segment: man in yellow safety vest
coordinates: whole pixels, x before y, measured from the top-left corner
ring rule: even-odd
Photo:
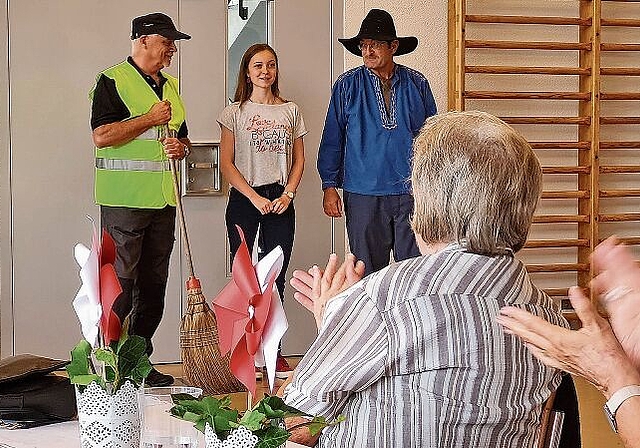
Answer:
[[[100,206],[102,227],[108,231],[116,243],[117,255],[115,266],[123,291],[114,304],[114,309],[122,321],[128,314],[130,318],[129,332],[143,337],[147,340],[147,353],[153,350],[151,339],[162,319],[169,260],[173,248],[176,211],[171,172],[168,159],[182,160],[188,153],[190,145],[185,118],[185,109],[178,91],[178,79],[160,70],[170,65],[172,58],[177,51],[175,41],[191,37],[177,30],[171,18],[161,13],[153,13],[132,19],[132,54],[126,60],[99,73],[90,95],[92,102],[91,126],[95,150],[95,199]],[[146,379],[146,384],[152,386],[166,386],[173,383],[173,377],[161,373],[154,368]],[[162,133],[167,127],[177,135]]]

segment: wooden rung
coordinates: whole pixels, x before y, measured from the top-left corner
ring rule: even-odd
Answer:
[[[557,248],[564,247],[562,248],[571,247],[589,247],[589,240],[585,239],[577,239],[573,240],[565,239],[556,239],[552,240],[550,239],[548,240],[528,240],[525,244],[524,248]]]
[[[546,288],[542,290],[548,295],[552,297],[567,297],[569,288]]]
[[[468,99],[538,99],[561,100],[590,100],[591,96],[590,92],[516,92],[494,91],[463,91],[463,96]]]
[[[640,124],[640,117],[600,117],[600,124],[622,124],[626,125],[635,124]]]
[[[581,141],[577,142],[529,142],[533,149],[572,149],[589,150],[591,147],[591,143],[587,141]]]
[[[569,322],[573,329],[578,327],[581,326],[581,322],[577,314],[573,308],[562,308],[561,311],[562,316]]]
[[[537,24],[560,25],[568,25],[591,26],[591,18],[567,17],[539,16],[520,16],[498,15],[465,15],[465,22],[484,23],[501,23],[524,24]]]
[[[542,199],[557,199],[588,198],[590,192],[582,190],[567,190],[565,191],[543,191],[542,195]]]
[[[549,50],[582,50],[587,51],[591,50],[591,43],[589,42],[582,43],[578,42],[555,42],[533,41],[506,41],[484,40],[465,40],[464,44],[466,48],[508,49],[518,49]]]
[[[540,272],[573,272],[571,271],[585,272],[589,270],[589,265],[585,263],[568,263],[564,264],[532,264],[526,265],[527,271],[531,273]]]
[[[533,224],[542,223],[588,223],[590,220],[588,215],[534,215],[533,220]]]
[[[586,166],[554,166],[552,167],[548,166],[542,168],[543,174],[590,174],[590,167]]]
[[[640,100],[640,92],[612,92],[606,93],[602,92],[600,95],[601,100]]]
[[[617,166],[609,165],[611,166],[600,166],[599,171],[604,174],[625,174],[640,173],[640,166],[633,165]]]
[[[619,190],[599,190],[600,197],[605,198],[630,197],[640,197],[640,189],[621,189]]]
[[[640,221],[640,213],[624,213],[622,214],[601,214],[598,218],[600,222],[621,222]]]
[[[571,124],[588,125],[592,122],[590,117],[499,117],[504,121],[510,124],[555,124],[562,125]]]
[[[618,236],[617,239],[621,242],[627,245],[640,245],[640,237],[624,237]]]
[[[640,44],[626,43],[602,43],[600,47],[602,51],[640,51]]]
[[[571,67],[532,67],[510,66],[479,66],[471,65],[465,67],[466,73],[502,74],[536,74],[559,75],[588,75],[592,72],[589,68]]]
[[[623,141],[625,142],[619,141],[620,142],[611,141],[605,142],[601,141],[599,145],[601,149],[635,149],[640,148],[640,141]]]
[[[601,26],[605,26],[628,27],[640,27],[640,19],[630,19],[626,18],[620,19],[606,19],[602,18],[600,21]]]
[[[601,67],[600,72],[602,75],[633,76],[640,76],[640,68],[630,67]]]

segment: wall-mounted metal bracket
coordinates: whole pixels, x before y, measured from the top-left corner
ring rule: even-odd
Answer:
[[[192,143],[191,152],[183,161],[182,191],[184,196],[201,196],[222,195],[223,193],[221,173],[219,163],[219,142],[198,142]]]

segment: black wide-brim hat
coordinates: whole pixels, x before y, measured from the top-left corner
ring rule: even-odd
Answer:
[[[349,38],[339,38],[338,41],[351,53],[358,56],[362,56],[362,52],[358,47],[361,39],[371,39],[381,41],[389,41],[398,40],[399,44],[398,48],[394,55],[397,56],[407,54],[415,50],[418,44],[418,39],[412,36],[406,37],[398,37],[396,31],[392,16],[386,11],[378,9],[371,9],[362,22],[359,33],[355,37]]]

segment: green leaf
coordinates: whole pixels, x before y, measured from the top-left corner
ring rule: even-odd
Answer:
[[[287,441],[291,434],[285,429],[275,426],[270,426],[265,430],[260,432],[260,434],[256,433],[259,438],[259,440],[255,447],[256,448],[278,448]]]
[[[81,375],[88,375],[93,372],[90,368],[89,357],[91,353],[91,345],[85,340],[81,340],[74,348],[71,352],[71,362],[66,366],[66,370],[72,383],[73,383],[74,377]]]
[[[306,416],[311,417],[311,415],[305,413],[293,407],[289,406],[279,397],[266,395],[257,405],[256,409],[265,414],[268,419],[281,418],[300,416]]]
[[[229,431],[235,427],[238,420],[238,416],[239,414],[237,410],[230,410],[222,409],[213,417],[215,425],[216,432],[225,431]]]
[[[191,412],[185,412],[182,416],[183,419],[194,423],[197,423],[201,418],[200,414],[198,414]]]
[[[206,423],[210,423],[209,424],[216,433],[218,433],[216,430],[215,425],[212,420],[210,421],[207,419],[202,418],[204,419],[201,419],[194,425],[196,429],[203,433],[205,433],[205,432]]]
[[[118,348],[116,353],[117,363],[117,369],[119,376],[122,380],[129,378],[136,383],[140,383],[144,377],[148,374],[151,369],[146,351],[146,340],[140,336],[134,335],[130,335]]]
[[[115,353],[110,349],[105,349],[99,348],[95,350],[95,358],[116,370],[117,367],[117,362]]]
[[[98,375],[94,374],[87,374],[85,375],[74,375],[72,378],[70,375],[70,381],[72,384],[76,384],[80,386],[85,386],[89,385],[93,380],[98,384],[104,387],[102,380]]]
[[[252,431],[256,431],[262,427],[262,423],[265,419],[265,414],[256,410],[248,411],[247,410],[238,423],[243,426]]]
[[[327,422],[325,417],[319,416],[314,417],[307,426],[311,435],[314,436],[318,434],[325,428],[330,426],[334,426],[340,423],[345,421],[347,419],[343,415],[339,415],[335,420],[331,422]]]

